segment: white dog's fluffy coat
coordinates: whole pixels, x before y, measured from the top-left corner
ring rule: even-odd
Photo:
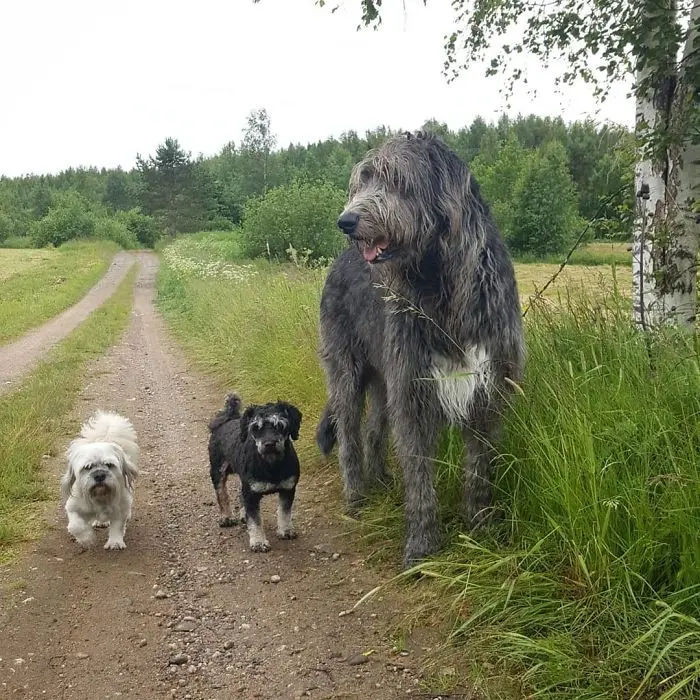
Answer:
[[[93,523],[109,523],[109,534],[104,549],[125,549],[124,536],[127,522],[130,517],[133,498],[134,482],[139,472],[138,467],[139,452],[136,433],[132,424],[127,418],[112,412],[97,411],[82,427],[80,435],[71,442],[66,453],[67,469],[61,480],[61,492],[66,501],[65,508],[68,518],[68,531],[84,548],[92,545],[95,538]]]

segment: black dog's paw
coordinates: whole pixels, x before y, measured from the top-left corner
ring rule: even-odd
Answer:
[[[257,553],[269,552],[271,548],[269,542],[266,540],[262,540],[250,544],[250,550]]]
[[[279,539],[284,539],[289,540],[297,538],[297,533],[294,529],[290,528],[285,530],[277,530],[277,535]]]
[[[223,528],[228,527],[232,527],[238,524],[239,520],[234,517],[223,517],[219,519],[219,526]]]

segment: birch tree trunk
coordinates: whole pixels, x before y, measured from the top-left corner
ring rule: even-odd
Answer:
[[[684,57],[677,75],[670,71],[662,79],[650,80],[649,68],[640,69],[636,77],[638,85],[657,84],[656,88],[637,92],[637,134],[641,144],[635,175],[636,203],[635,234],[633,250],[633,304],[635,321],[644,331],[667,323],[693,330],[695,323],[696,301],[696,261],[698,249],[698,225],[692,206],[696,192],[700,152],[699,146],[689,143],[688,124],[691,113],[696,104],[698,87],[694,68],[700,3],[695,2],[684,47]],[[675,3],[671,2],[665,8],[669,14],[668,21],[675,21]],[[659,134],[663,134],[662,147],[650,145]],[[659,21],[659,4],[655,4],[653,21]],[[653,29],[646,34],[653,40]]]

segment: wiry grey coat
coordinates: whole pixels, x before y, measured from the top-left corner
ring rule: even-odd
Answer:
[[[433,468],[437,438],[442,427],[450,424],[462,427],[466,445],[464,493],[465,516],[472,528],[482,523],[490,513],[493,447],[510,383],[520,381],[524,359],[521,314],[513,267],[502,239],[472,175],[458,156],[436,137],[421,133],[393,138],[356,165],[351,176],[349,203],[337,223],[354,243],[337,258],[328,275],[320,304],[321,357],[327,377],[329,401],[316,433],[319,446],[326,455],[337,441],[348,508],[355,510],[372,484],[385,478],[388,419],[393,429],[405,485],[406,535],[404,558],[406,566],[436,551],[439,539]],[[362,439],[361,418],[364,394],[369,396],[367,423]]]

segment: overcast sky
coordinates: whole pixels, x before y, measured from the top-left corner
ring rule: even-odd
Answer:
[[[404,14],[400,0],[389,0],[382,29],[357,32],[359,0],[346,0],[335,14],[309,0],[264,0],[256,5],[250,0],[111,0],[0,0],[0,175],[47,172],[83,165],[132,168],[137,154],[149,155],[166,136],[174,136],[191,153],[215,154],[229,139],[239,143],[247,114],[256,107],[267,107],[279,144],[317,141],[353,128],[359,132],[383,124],[412,130],[432,116],[454,128],[469,124],[478,114],[490,121],[505,109],[498,78],[485,78],[480,65],[449,85],[441,73],[444,58],[443,37],[451,28],[452,11],[445,0],[431,0],[425,9],[420,0],[406,0]],[[561,115],[568,121],[588,115],[632,125],[634,110],[622,85],[596,115],[596,105],[585,85],[568,91],[563,97],[554,93],[552,77],[531,60],[529,82],[540,89],[535,101],[522,89],[512,100],[511,114]]]

